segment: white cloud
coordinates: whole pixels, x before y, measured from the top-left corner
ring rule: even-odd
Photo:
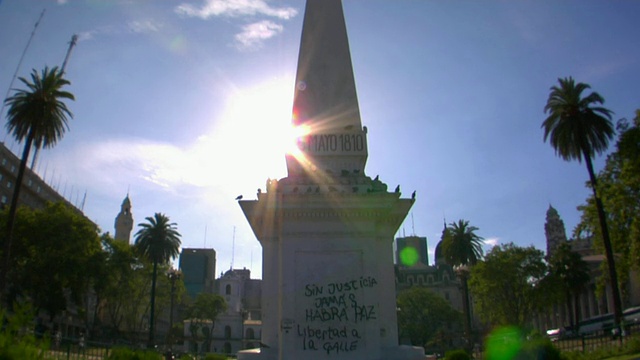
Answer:
[[[486,238],[484,241],[485,246],[493,247],[498,245],[499,243],[499,238],[495,237],[491,238]]]
[[[235,35],[235,39],[239,44],[239,49],[248,49],[260,47],[262,41],[270,38],[282,32],[283,30],[283,26],[267,20],[266,20],[246,25],[242,27],[242,32]]]
[[[151,33],[160,31],[160,29],[164,26],[160,23],[148,19],[146,20],[132,21],[126,24],[102,26],[91,30],[80,32],[78,35],[80,41],[89,40],[101,35],[113,35],[128,34],[132,33],[141,34]]]
[[[144,33],[155,32],[159,31],[162,26],[160,24],[150,20],[145,20],[143,21],[133,21],[128,24],[129,30],[135,33]]]
[[[264,15],[284,19],[289,19],[297,15],[297,10],[290,7],[272,7],[264,0],[205,0],[203,5],[199,7],[185,3],[181,4],[175,8],[176,13],[191,17],[199,17],[203,19],[207,19],[213,16],[223,16],[236,17],[243,16]]]

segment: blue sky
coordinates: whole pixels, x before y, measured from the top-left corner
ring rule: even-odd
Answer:
[[[86,190],[85,214],[110,233],[123,197],[129,192],[136,224],[161,211],[178,224],[184,247],[213,247],[217,251],[218,273],[232,266],[252,268],[253,277],[261,277],[261,249],[234,198],[241,193],[248,200],[271,178],[286,177],[283,133],[289,124],[304,6],[304,0],[195,0],[191,1],[1,0],[0,5],[0,87],[4,96],[38,16],[47,9],[17,75],[27,77],[32,68],[61,65],[73,33],[80,37],[65,70],[77,100],[68,104],[74,114],[70,131],[55,149],[42,151],[36,171],[74,203],[80,204]],[[640,1],[481,1],[343,0],[363,126],[368,126],[369,161],[365,172],[393,188],[399,183],[405,197],[416,189],[418,198],[399,234],[427,236],[431,252],[437,243],[444,223],[466,218],[491,245],[508,242],[545,249],[544,216],[550,203],[559,210],[569,234],[580,218],[576,209],[589,194],[585,164],[563,162],[542,139],[543,108],[550,88],[560,77],[571,76],[590,85],[606,99],[605,106],[615,111],[614,120],[631,117],[640,104],[637,87],[640,82],[640,38],[636,24]],[[17,154],[22,148],[3,133],[4,142]],[[601,169],[604,158],[595,161]]]

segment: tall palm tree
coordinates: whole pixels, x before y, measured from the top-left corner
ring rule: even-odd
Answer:
[[[138,252],[150,260],[153,264],[149,328],[149,341],[148,345],[152,348],[154,341],[154,329],[155,295],[157,276],[157,268],[158,264],[165,264],[179,255],[179,249],[181,244],[180,235],[176,229],[176,224],[171,222],[167,216],[161,213],[155,213],[154,217],[146,217],[147,222],[138,224],[141,228],[136,234],[135,245]]]
[[[462,283],[464,320],[465,332],[467,342],[467,346],[471,347],[471,322],[468,283],[469,267],[474,265],[482,258],[483,254],[482,245],[484,240],[474,232],[479,228],[469,225],[469,221],[460,219],[457,223],[453,222],[446,226],[443,236],[442,247],[443,255],[446,263],[454,267],[460,278]]]
[[[31,81],[22,77],[18,78],[27,88],[26,90],[16,89],[14,95],[5,100],[5,104],[9,106],[7,114],[7,129],[18,142],[25,141],[22,157],[17,177],[10,207],[6,230],[2,268],[2,273],[0,277],[0,292],[5,293],[11,256],[12,236],[20,190],[31,148],[52,148],[62,137],[68,128],[68,118],[74,117],[63,100],[75,100],[73,94],[63,90],[63,87],[71,83],[63,77],[63,72],[56,67],[51,68],[45,67],[40,74],[34,69],[31,74]]]
[[[559,86],[552,86],[544,111],[549,116],[541,123],[544,130],[544,141],[549,140],[557,155],[567,161],[575,160],[579,162],[585,160],[596,205],[606,256],[613,300],[614,316],[616,326],[621,325],[622,315],[622,307],[614,258],[604,208],[597,190],[597,180],[593,169],[592,158],[595,154],[599,155],[606,151],[609,142],[614,136],[614,128],[611,121],[612,111],[601,106],[605,100],[595,91],[583,97],[583,92],[591,88],[588,84],[576,83],[572,77],[558,79]]]

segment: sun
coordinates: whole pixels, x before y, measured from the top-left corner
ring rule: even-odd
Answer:
[[[260,173],[272,178],[278,178],[286,176],[285,154],[298,154],[297,139],[305,134],[302,127],[295,128],[292,123],[293,85],[293,79],[274,79],[246,89],[235,89],[228,100],[226,111],[222,118],[222,124],[216,130],[218,141],[224,144],[221,148],[228,149],[224,156],[233,158],[235,162],[239,162],[251,167],[255,173]]]

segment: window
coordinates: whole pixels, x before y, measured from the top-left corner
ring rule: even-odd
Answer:
[[[29,179],[27,183],[27,186],[30,186],[28,187],[32,186],[33,182],[32,179]]]
[[[225,293],[226,295],[230,295],[231,293],[231,285],[229,284],[227,284],[225,288]]]
[[[6,165],[7,161],[6,157],[5,159],[4,157],[2,160],[2,165]]]
[[[11,165],[10,171],[13,173],[14,171],[15,173],[15,165]]]
[[[224,330],[224,335],[225,339],[230,339],[231,337],[231,327],[227,325]]]
[[[38,184],[36,191],[38,193],[40,193],[41,189],[41,188]]]
[[[8,187],[6,188],[11,188],[12,186],[12,182],[10,181],[8,181],[6,186]]]
[[[6,204],[8,199],[7,200],[7,196],[6,195],[2,195],[1,200],[0,198],[0,202],[3,204]]]
[[[446,300],[450,300],[450,297],[448,292],[445,292],[445,298]]]
[[[255,333],[254,335],[254,330],[252,328],[248,328],[246,331],[245,339],[254,339]]]

